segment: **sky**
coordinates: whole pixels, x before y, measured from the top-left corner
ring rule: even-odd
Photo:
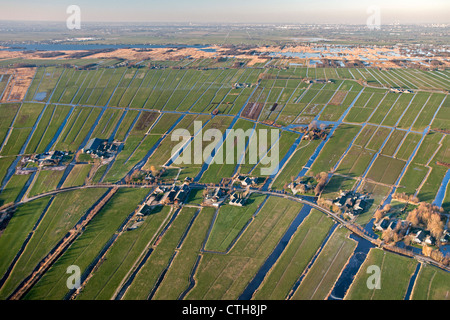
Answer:
[[[374,5],[379,8],[381,24],[387,24],[398,22],[403,24],[420,23],[450,23],[450,0],[36,0],[0,0],[0,20],[57,21],[65,21],[69,15],[65,12],[69,5],[79,5],[81,12],[81,20],[91,22],[138,22],[157,23],[161,22],[226,23],[296,23],[365,24],[369,16],[374,12],[370,10]]]

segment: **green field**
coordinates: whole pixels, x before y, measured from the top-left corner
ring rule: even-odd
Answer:
[[[422,265],[415,283],[411,298],[413,300],[449,300],[449,280],[448,273],[442,270],[429,266]]]
[[[1,180],[0,207],[9,209],[0,215],[0,299],[7,299],[107,191],[117,184],[118,190],[57,259],[21,299],[57,300],[68,298],[66,268],[71,265],[79,265],[85,282],[75,298],[79,300],[143,300],[151,298],[157,300],[230,300],[239,298],[274,250],[300,211],[312,199],[298,194],[294,198],[287,184],[297,179],[314,177],[323,172],[329,174],[317,203],[336,198],[341,190],[352,190],[369,196],[367,209],[353,220],[342,214],[349,223],[365,226],[373,219],[373,214],[392,192],[405,193],[428,203],[434,203],[450,161],[449,72],[440,67],[433,71],[399,68],[315,66],[298,57],[259,57],[257,62],[242,58],[239,53],[249,50],[243,43],[252,42],[263,48],[263,34],[252,27],[241,33],[221,28],[219,35],[211,28],[202,37],[207,42],[226,43],[224,50],[232,52],[234,57],[222,58],[218,55],[201,58],[181,55],[170,60],[123,60],[118,57],[71,59],[5,59],[1,61],[0,94],[6,90],[9,77],[20,64],[35,64],[36,71],[23,101],[10,102],[3,96],[0,105],[0,176]],[[313,209],[300,225],[253,295],[256,300],[275,299],[326,300],[356,246],[345,228],[339,226],[322,211]],[[378,249],[371,249],[345,298],[359,300],[402,300],[418,261]],[[261,170],[273,155],[286,162],[263,186],[251,187],[245,207],[231,206],[228,199],[218,208],[203,206],[203,190],[228,181],[235,173],[265,179]],[[168,163],[181,141],[171,133],[183,128],[194,138],[194,121],[201,121],[200,139],[208,129],[218,129],[222,135],[213,141],[201,140],[202,153],[208,147],[201,162]],[[422,264],[411,299],[448,300],[448,275],[431,266]],[[174,185],[180,186],[185,181],[194,185],[186,200],[155,206],[147,216],[133,215],[149,193],[157,190],[157,200]],[[92,138],[105,139],[120,145],[111,158],[101,158],[82,152],[86,144]],[[238,137],[228,135],[208,167],[203,163],[228,129],[255,130],[256,134],[245,138],[242,150]],[[156,43],[178,41],[195,45],[203,44],[174,34],[162,41],[166,32],[163,26],[157,36],[141,35],[129,38],[130,44],[144,39]],[[56,165],[40,165],[33,157],[46,151],[65,151],[70,155]],[[381,290],[368,290],[366,268],[377,264],[382,270]],[[310,124],[330,134],[313,140],[301,139]],[[198,141],[192,139],[179,157],[190,160],[200,155],[194,147]],[[394,214],[404,219],[413,205],[400,213],[404,203],[392,202]],[[446,189],[442,206],[446,213],[450,207],[450,188]],[[273,44],[288,41],[275,27]],[[266,151],[259,130],[268,130]],[[395,93],[390,88],[412,89],[414,93]],[[245,192],[237,182],[227,192]],[[269,135],[275,128],[279,134],[274,141]],[[146,51],[135,50],[136,57],[144,56]],[[168,53],[186,49],[173,46]],[[299,145],[286,157],[296,141]],[[256,154],[258,163],[249,163]]]
[[[322,150],[316,160],[313,164],[311,168],[310,173],[317,174],[321,172],[328,172],[334,167],[341,156],[345,151],[348,147],[350,143],[356,135],[361,128],[358,126],[346,125],[342,125],[337,128],[335,132]]]
[[[361,267],[344,299],[351,300],[401,300],[405,297],[410,278],[413,274],[417,264],[415,260],[388,252],[377,249],[371,249],[367,258]],[[368,267],[373,265],[378,266],[381,271],[380,285],[381,289],[372,289],[368,288],[367,283],[373,272],[366,273]]]
[[[269,198],[265,205],[241,237],[228,255],[204,254],[198,269],[196,276],[197,283],[193,290],[188,293],[186,299],[236,299],[240,295],[264,261],[273,249],[301,208],[300,204],[293,204],[286,200],[273,198]]]
[[[98,199],[105,193],[106,189],[95,189],[93,190],[83,190],[64,193],[54,197],[45,215],[16,264],[14,269],[7,281],[0,291],[0,298],[6,298],[14,289],[50,251],[58,242],[79,220],[94,203]]]
[[[313,210],[310,214],[304,221],[294,235],[290,243],[273,268],[255,294],[254,299],[280,300],[285,299],[295,283],[325,238],[334,222],[321,212]]]
[[[327,298],[339,276],[353,252],[357,244],[352,240],[347,237],[349,231],[344,228],[337,228],[328,241],[311,269],[307,274],[294,294],[293,293],[292,299],[297,300],[323,300]]]
[[[100,300],[111,299],[116,291],[124,280],[135,263],[144,250],[156,236],[158,232],[172,211],[170,207],[164,207],[146,218],[143,224],[136,230],[128,231],[121,235],[111,250],[107,255],[105,260],[101,265],[92,278],[77,298],[81,300]]]
[[[157,247],[151,254],[149,258],[144,264],[124,296],[125,300],[147,299],[155,285],[160,275],[167,266],[171,258],[190,222],[193,218],[198,209],[196,208],[184,208],[178,215],[173,223],[164,235]]]
[[[68,292],[66,284],[66,270],[69,265],[77,265],[83,270],[88,267],[91,262],[95,258],[106,243],[113,235],[127,216],[134,211],[139,203],[148,192],[147,190],[137,190],[119,190],[94,218],[83,233],[69,248],[63,255],[41,279],[24,298],[27,299],[48,299],[52,300],[57,299],[63,299]]]
[[[248,200],[248,204],[244,207],[226,206],[220,209],[205,247],[205,250],[225,252],[241,230],[247,223],[264,200],[264,196],[254,194]]]
[[[0,238],[0,253],[1,257],[0,262],[0,274],[3,276],[28,235],[32,230],[42,212],[47,205],[49,199],[48,197],[32,202],[28,203],[19,207],[9,222],[6,230],[2,234]]]

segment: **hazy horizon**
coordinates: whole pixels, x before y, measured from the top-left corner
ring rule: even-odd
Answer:
[[[42,0],[38,2],[29,0],[22,0],[11,3],[4,0],[0,0],[1,6],[0,21],[65,22],[68,16],[66,10],[69,5],[78,5],[81,10],[81,18],[83,22],[126,23],[223,23],[256,24],[268,24],[272,23],[283,24],[365,24],[371,13],[370,8],[375,5],[379,8],[381,24],[386,25],[394,23],[407,24],[445,24],[450,23],[450,0],[384,0],[374,1],[362,0],[358,1],[352,0],[280,0],[276,2],[265,0],[250,0],[244,1],[230,0],[226,2],[199,0],[184,1],[180,0],[167,0],[162,3],[158,1],[132,0],[127,2],[114,0],[109,1],[103,0],[92,1],[82,0],[75,1],[59,0]]]

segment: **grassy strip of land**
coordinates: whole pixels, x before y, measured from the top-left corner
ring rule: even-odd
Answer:
[[[333,224],[333,221],[319,211],[313,209],[308,217],[304,221],[296,232],[291,241],[275,265],[265,278],[262,284],[255,294],[255,299],[259,300],[262,299],[276,300],[285,299],[300,276],[321,245]]]
[[[23,188],[30,177],[30,175],[13,175],[7,184],[4,189],[0,194],[0,206],[13,203],[18,197]]]
[[[251,218],[266,196],[255,194],[248,199],[247,205],[243,207],[239,207],[228,205],[222,207],[219,212],[210,235],[206,244],[206,250],[225,252],[229,246],[242,229]]]
[[[63,193],[56,196],[29,242],[8,279],[0,291],[0,299],[6,298],[33,269],[50,251],[57,243],[77,222],[94,203],[98,199],[105,193],[106,189],[86,189]]]
[[[182,247],[182,250],[178,253],[160,286],[155,294],[154,299],[171,300],[177,299],[189,286],[189,278],[200,252],[203,243],[215,212],[215,208],[204,208],[194,223]]]
[[[226,299],[237,299],[268,257],[301,209],[302,205],[299,203],[292,203],[290,200],[271,197],[267,201],[261,211],[256,217],[230,252],[228,255],[211,254],[207,253],[204,254],[195,277],[196,281],[196,285],[192,291],[188,294],[187,299],[205,299],[209,300]]]
[[[356,247],[356,242],[348,238],[347,239],[348,230],[344,228],[337,228],[330,238],[310,270],[300,284],[292,298],[296,300],[324,300],[332,289],[334,284],[337,280],[342,270]]]
[[[350,287],[345,297],[346,300],[403,300],[407,290],[410,279],[414,272],[417,265],[417,261],[413,259],[378,249],[371,249],[368,256],[355,277],[354,281]],[[367,283],[377,283],[368,278],[374,275],[374,272],[368,272],[370,266],[376,266],[380,268],[380,289],[375,288],[368,288]]]
[[[66,271],[68,266],[75,265],[80,267],[82,273],[86,269],[116,231],[127,216],[136,208],[138,204],[148,192],[148,190],[142,189],[123,189],[118,191],[96,215],[88,225],[83,233],[55,263],[26,295],[25,299],[38,300],[47,299],[45,300],[63,299],[68,292],[68,289],[66,285],[67,275]]]
[[[185,231],[197,210],[197,208],[188,207],[182,209],[155,249],[151,254],[149,258],[137,275],[124,296],[124,300],[143,300],[147,299],[161,274],[167,266],[177,247]]]
[[[161,228],[171,212],[171,207],[166,206],[162,207],[157,207],[144,221],[136,230],[131,230],[127,231],[120,236],[105,257],[105,259],[81,292],[77,298],[81,300],[107,300],[112,298],[114,293],[119,287],[121,283],[133,266],[139,256],[146,248],[152,239],[156,236],[159,229]]]

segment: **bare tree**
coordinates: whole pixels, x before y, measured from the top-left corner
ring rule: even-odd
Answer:
[[[417,227],[419,225],[420,219],[419,221],[419,216],[416,210],[412,210],[414,211],[410,211],[406,219],[407,221],[411,223],[413,227]]]
[[[311,122],[308,127],[309,131],[316,130],[317,130],[317,121],[315,120]]]
[[[440,215],[436,214],[432,214],[430,219],[428,222],[427,228],[430,232],[432,236],[438,239],[442,236],[444,229],[444,222],[441,221],[441,219]]]

